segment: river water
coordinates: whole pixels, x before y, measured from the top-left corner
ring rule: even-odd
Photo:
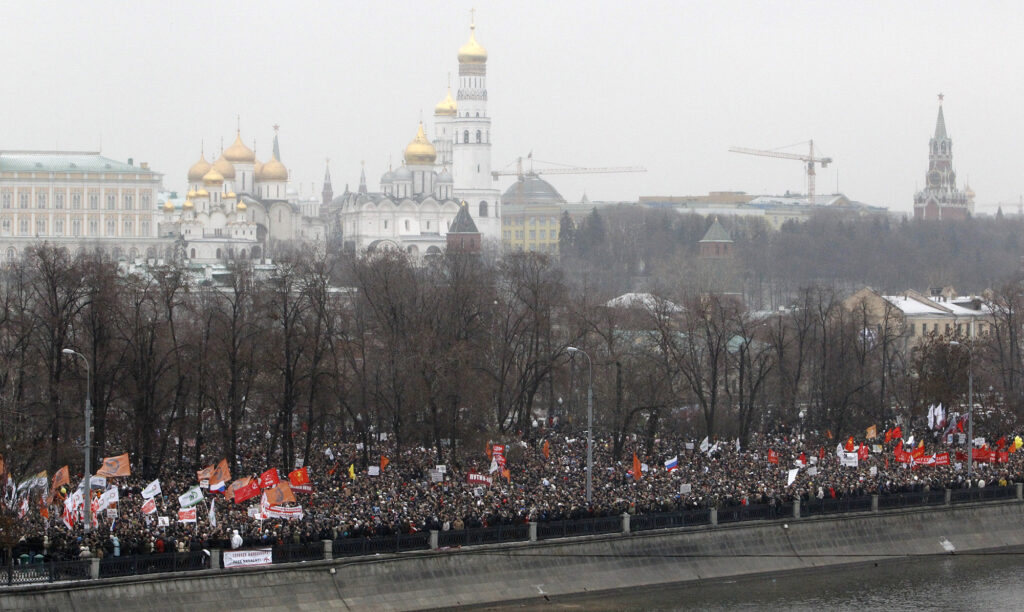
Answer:
[[[848,610],[860,612],[871,610],[910,610],[933,609],[958,610],[1019,609],[1024,602],[1024,551],[1013,551],[916,558],[769,576],[638,588],[591,594],[574,595],[482,607],[487,610],[611,610],[620,611],[675,610],[755,610]]]

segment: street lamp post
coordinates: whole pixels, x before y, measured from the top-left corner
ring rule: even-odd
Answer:
[[[968,353],[968,407],[969,411],[968,415],[967,474],[969,480],[972,476],[973,472],[973,393],[973,352],[971,345],[962,343],[955,341],[951,341],[949,345],[964,346]]]
[[[91,384],[91,372],[88,359],[82,354],[72,349],[64,348],[61,353],[81,357],[84,361],[87,373],[87,383],[85,399],[85,435],[83,480],[85,484],[85,490],[83,494],[84,518],[84,531],[87,535],[91,531],[92,525],[91,494],[91,432],[92,428],[91,419],[92,415],[90,398]]]
[[[590,506],[592,499],[593,445],[593,390],[592,361],[588,354],[584,351],[575,347],[567,347],[570,358],[574,357],[577,352],[585,356],[588,362],[588,393],[587,400],[588,418],[587,441],[587,463],[586,486],[586,501]]]

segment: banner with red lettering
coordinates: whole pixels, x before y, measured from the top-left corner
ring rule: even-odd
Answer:
[[[143,514],[151,514],[156,512],[157,508],[156,504],[155,499],[148,499],[142,506],[141,510]]]
[[[506,445],[492,445],[492,450],[493,460],[501,467],[505,467],[506,461],[504,454],[506,449]]]
[[[914,464],[921,466],[930,466],[935,465],[935,455],[923,455],[918,457],[914,457]]]
[[[484,474],[472,473],[472,472],[467,474],[467,483],[470,484],[491,486],[493,479],[489,476]]]
[[[779,458],[777,452],[772,449],[769,449],[768,454],[768,463],[779,464]]]
[[[264,548],[262,549],[225,551],[222,553],[223,567],[229,568],[268,565],[272,564],[272,548]]]
[[[197,512],[195,507],[183,510],[179,510],[178,515],[178,522],[185,523],[197,523]]]

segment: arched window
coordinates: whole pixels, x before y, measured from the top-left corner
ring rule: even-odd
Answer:
[[[196,257],[196,252],[195,248],[191,248],[190,251],[190,257],[191,259],[195,259]]]
[[[465,129],[463,136],[463,142],[465,143],[469,143],[469,131]]]
[[[409,231],[410,229],[410,222],[409,220],[405,220],[404,225],[406,231]]]
[[[488,203],[485,201],[481,201],[479,204],[479,217],[483,218],[488,216]]]
[[[481,143],[482,141],[482,134],[481,130],[477,130],[476,133],[476,143]]]

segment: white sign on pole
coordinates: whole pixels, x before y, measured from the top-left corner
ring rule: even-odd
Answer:
[[[169,526],[170,522],[169,521],[169,517],[165,516],[159,516],[158,519],[158,526],[165,527]]]
[[[692,485],[690,484],[681,484],[680,487],[680,494],[690,494],[692,490]]]
[[[380,474],[380,467],[378,466],[369,466],[368,469],[368,476],[379,476]]]

